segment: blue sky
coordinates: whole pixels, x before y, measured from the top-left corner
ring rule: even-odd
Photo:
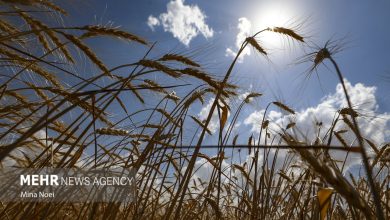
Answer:
[[[385,0],[377,1],[311,1],[307,0],[287,1],[278,0],[274,1],[186,1],[182,4],[189,6],[197,6],[206,18],[204,23],[214,32],[211,37],[206,38],[200,33],[191,39],[187,47],[160,25],[155,27],[153,31],[147,24],[148,17],[151,15],[157,18],[162,14],[167,12],[167,5],[170,1],[94,1],[90,0],[76,5],[67,6],[73,11],[75,23],[85,24],[89,22],[95,23],[106,24],[111,21],[122,28],[139,35],[152,42],[158,41],[157,49],[162,53],[169,51],[195,54],[194,58],[216,75],[222,75],[233,58],[225,56],[226,48],[234,46],[237,33],[238,18],[245,17],[252,23],[251,34],[262,28],[262,14],[267,14],[264,19],[281,17],[276,25],[284,25],[293,27],[297,24],[302,24],[299,31],[311,41],[321,46],[329,39],[341,39],[345,49],[340,53],[336,57],[346,78],[353,83],[362,82],[368,85],[374,85],[378,87],[377,93],[381,111],[389,111],[389,81],[384,80],[390,73],[389,59],[390,43],[387,39],[390,29],[387,22],[390,21],[390,2]],[[303,82],[304,71],[311,64],[293,65],[297,58],[304,54],[300,46],[295,43],[291,45],[283,46],[287,40],[280,39],[281,43],[274,45],[264,45],[271,53],[271,64],[253,51],[251,56],[245,57],[244,62],[237,66],[234,77],[243,84],[252,83],[254,89],[264,91],[269,89],[293,103],[300,102],[295,107],[299,109],[316,103],[318,99],[333,91],[338,79],[324,67],[317,71],[321,78],[322,90],[318,81],[315,76],[308,82]],[[119,58],[104,57],[107,61],[113,63],[127,61],[126,52],[127,48],[118,43],[113,45],[108,51],[106,43],[100,50],[105,53],[110,52],[123,55]],[[262,77],[266,77],[266,81],[276,88],[268,88]],[[265,24],[272,24],[272,21],[266,21]],[[301,90],[302,85],[306,90]],[[199,49],[205,50],[199,53]],[[85,7],[89,8],[88,12]]]
[[[315,45],[323,46],[327,40],[334,40],[344,48],[335,57],[344,75],[350,84],[358,106],[367,116],[367,121],[373,121],[373,114],[384,119],[378,128],[382,136],[377,141],[382,142],[390,137],[388,113],[390,109],[389,87],[390,83],[390,44],[387,38],[390,33],[390,12],[390,2],[383,0],[374,1],[332,0],[327,1],[295,0],[234,1],[232,0],[206,1],[175,0],[167,1],[158,0],[154,1],[89,1],[64,6],[74,15],[68,23],[83,25],[90,23],[106,25],[112,24],[157,44],[151,56],[156,58],[168,52],[184,54],[199,62],[205,70],[215,77],[222,77],[233,59],[229,54],[237,51],[236,45],[239,40],[239,33],[245,37],[269,26],[284,26],[290,28],[296,28],[297,32],[304,36],[308,45],[302,45],[287,38],[269,34],[259,36],[258,41],[270,53],[268,60],[250,48],[250,55],[243,56],[240,63],[235,66],[231,81],[241,86],[240,93],[255,91],[264,93],[264,97],[244,109],[237,132],[244,129],[250,129],[255,133],[256,118],[270,101],[281,100],[301,113],[295,118],[304,122],[319,117],[329,118],[324,108],[331,106],[333,111],[344,106],[336,88],[338,80],[331,66],[322,66],[309,79],[304,80],[311,63],[296,64],[300,57],[315,50],[309,47]],[[123,45],[123,42],[107,41],[103,44],[98,40],[90,42],[109,67],[138,60],[144,52],[146,48],[132,45]],[[284,124],[286,119],[275,110],[269,117]],[[193,108],[191,114],[201,116],[202,109]],[[367,135],[376,135],[375,127],[367,130]],[[183,17],[190,23],[186,27]],[[189,79],[185,83],[193,83]]]

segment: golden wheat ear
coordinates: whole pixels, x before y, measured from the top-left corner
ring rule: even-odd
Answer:
[[[98,58],[94,52],[77,37],[74,36],[69,34],[63,33],[62,33],[65,38],[69,40],[69,41],[83,52],[94,64],[102,70],[104,74],[110,77],[112,77],[111,73],[110,72],[103,62]]]
[[[179,55],[175,54],[165,54],[164,56],[159,59],[159,61],[175,61],[188,65],[196,67],[200,67],[200,65],[199,64],[184,56]]]
[[[253,92],[249,94],[245,97],[244,101],[245,103],[249,103],[251,100],[251,99],[262,96],[264,94]]]
[[[276,102],[272,102],[272,103],[281,109],[292,114],[295,114],[295,111],[291,109],[291,108],[284,104],[280,102],[274,101]]]
[[[162,86],[155,82],[155,81],[147,79],[145,79],[143,84],[140,85],[140,87],[148,89],[164,94],[170,94],[166,90],[162,88]]]
[[[267,55],[267,53],[258,43],[253,37],[248,37],[247,36],[246,41],[260,53],[264,55]]]
[[[304,38],[291,29],[286,28],[282,27],[277,27],[273,28],[270,28],[268,29],[274,32],[289,36],[290,37],[298,41],[303,42],[304,42]]]
[[[129,131],[121,129],[109,128],[99,128],[101,129],[96,129],[96,133],[99,134],[104,135],[121,136],[127,136],[129,133]]]
[[[137,42],[144,45],[147,45],[147,41],[138,36],[132,34],[125,31],[120,30],[116,28],[111,28],[100,26],[96,26],[89,25],[78,29],[84,30],[88,31],[79,38],[87,38],[97,36],[110,36],[120,38],[126,40]]]
[[[156,61],[143,59],[143,60],[138,61],[139,65],[149,68],[157,70],[162,72],[174,78],[178,78],[182,75],[181,73],[170,68]]]

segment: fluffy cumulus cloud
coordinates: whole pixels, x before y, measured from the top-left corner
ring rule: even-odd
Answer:
[[[202,10],[196,5],[185,5],[183,0],[171,0],[167,5],[167,12],[160,14],[158,18],[151,15],[148,18],[147,24],[153,31],[156,26],[162,25],[164,31],[169,32],[182,43],[187,46],[189,45],[191,40],[199,34],[201,34],[206,38],[212,37],[214,33],[213,29],[209,27],[206,23],[206,16]]]
[[[343,108],[347,107],[347,105],[341,84],[337,84],[335,93],[329,95],[323,98],[317,106],[307,108],[300,111],[293,115],[286,115],[278,111],[270,111],[266,117],[272,122],[269,126],[269,129],[276,131],[284,127],[292,121],[296,123],[296,129],[301,130],[300,138],[311,142],[315,142],[318,132],[318,128],[316,128],[316,122],[322,122],[322,126],[318,137],[324,137],[326,133],[331,126],[334,120],[337,111]],[[346,80],[346,86],[355,110],[359,113],[358,122],[361,132],[364,137],[369,139],[379,146],[386,142],[390,137],[390,129],[388,125],[390,121],[390,117],[389,113],[377,114],[378,106],[375,95],[376,87],[365,86],[364,84],[360,83],[353,85]],[[265,110],[260,110],[252,113],[244,120],[244,124],[251,127],[251,131],[258,134],[261,121]],[[352,132],[342,133],[344,139],[349,143],[353,143],[356,138]],[[340,121],[336,125],[334,130],[339,131],[344,129],[349,130],[348,126],[344,122]],[[359,162],[358,156],[354,157],[351,155],[347,162],[351,165]],[[339,153],[335,153],[336,157],[342,159],[345,155]],[[340,144],[335,137],[333,144]]]
[[[323,98],[318,105],[297,111],[295,115],[289,115],[276,109],[267,112],[266,119],[270,120],[269,129],[276,132],[283,128],[292,121],[296,123],[294,130],[296,135],[301,140],[313,143],[318,135],[318,127],[316,130],[316,122],[322,122],[322,126],[319,132],[319,137],[324,137],[326,133],[331,126],[337,111],[347,106],[341,84],[338,84],[334,93],[328,95]],[[376,87],[372,86],[367,86],[361,83],[353,85],[346,80],[346,84],[354,109],[359,113],[358,122],[363,136],[371,140],[379,147],[390,140],[390,113],[384,113],[380,114],[377,112],[379,107],[375,96]],[[195,165],[196,171],[193,176],[192,187],[197,186],[197,190],[200,191],[204,188],[199,186],[200,182],[208,182],[211,176],[213,165],[203,158],[199,158]],[[347,154],[342,151],[334,151],[329,153],[337,161],[346,161],[344,171],[345,174],[353,169],[354,165],[361,163],[360,155],[356,154]],[[257,136],[259,132],[259,128],[264,114],[264,108],[248,115],[239,129],[246,129],[242,126],[250,126],[249,130]],[[227,158],[222,162],[223,177],[221,179],[223,183],[230,182],[225,176],[229,176],[233,180],[242,180],[242,175],[241,171],[233,168],[230,160],[232,155],[226,154]],[[249,172],[254,154],[254,150],[249,154],[243,151],[243,157],[239,165],[244,168],[253,180],[254,175],[254,170]],[[283,166],[284,160],[289,153],[287,150],[280,150],[275,164],[276,169],[280,169]],[[206,118],[214,101],[212,98],[201,110],[198,115],[201,120]],[[214,112],[209,128],[212,132],[216,132],[219,125],[217,112]],[[350,144],[352,143],[356,144],[356,137],[350,132],[342,133],[343,138]],[[349,130],[348,126],[340,120],[336,125],[334,131]],[[302,170],[297,167],[287,169],[289,175],[293,172],[295,176]],[[276,152],[274,148],[269,154],[268,160],[269,166],[272,166],[272,160]],[[291,164],[296,164],[300,166],[302,162],[299,157],[295,157]],[[264,160],[262,152],[259,156],[259,166],[260,168]],[[334,136],[332,144],[337,145],[342,145]],[[239,99],[244,99],[248,93],[242,93]],[[235,181],[237,185],[243,184],[243,181]],[[237,158],[233,157],[232,159],[237,162]],[[343,163],[339,163],[340,167]]]
[[[237,29],[238,27],[238,33],[236,37],[235,47],[230,47],[226,49],[226,56],[236,57],[237,53],[237,52],[241,46],[241,45],[245,40],[251,33],[252,24],[251,23],[247,18],[243,17],[242,17],[238,19],[238,24]],[[251,52],[249,47],[246,47],[240,56],[238,60],[238,62],[243,62],[243,60],[246,55],[250,55],[250,51]]]
[[[147,24],[154,32],[154,27],[157,26],[161,25],[160,24],[160,23],[159,19],[151,15],[148,17]]]

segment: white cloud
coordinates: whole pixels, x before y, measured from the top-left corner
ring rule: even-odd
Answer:
[[[175,38],[185,45],[188,46],[191,40],[199,34],[201,34],[206,38],[212,37],[214,33],[213,29],[208,26],[205,21],[206,15],[200,9],[197,5],[185,5],[183,0],[171,0],[167,5],[167,12],[160,14],[158,19],[152,15],[148,17],[148,25],[153,31],[155,26],[162,25],[165,32],[171,32]]]
[[[252,91],[253,93],[253,85],[251,84],[248,86],[250,87],[243,90],[239,90],[238,100],[241,101],[245,100],[249,94],[251,94]],[[253,99],[254,98],[249,98],[249,102],[251,102]]]
[[[158,20],[159,19],[153,16],[151,14],[148,18],[147,24],[154,32],[154,27],[157,26],[161,25],[160,24],[160,21]]]
[[[284,128],[291,120],[295,120],[297,128],[303,132],[308,141],[313,142],[316,136],[315,121],[322,122],[322,130],[319,137],[323,137],[331,125],[335,114],[338,110],[347,106],[341,84],[338,84],[334,93],[326,96],[322,99],[318,105],[301,110],[296,112],[294,116],[284,114],[277,109],[269,111],[266,117],[272,122],[269,126],[272,130],[278,131],[280,127]],[[390,138],[389,127],[390,117],[390,113],[377,114],[378,106],[375,95],[376,87],[372,86],[367,86],[361,83],[353,85],[346,80],[346,85],[352,102],[360,115],[358,122],[360,126],[362,134],[378,145],[382,144]],[[214,167],[203,158],[199,158],[196,163],[192,183],[199,178],[204,182],[208,182]],[[222,168],[225,175],[229,176],[229,179],[222,177],[222,182],[227,182],[231,181],[239,187],[245,185],[245,181],[242,183],[242,173],[238,170],[230,169],[233,163],[237,163],[237,157],[232,164],[229,159],[223,161]],[[350,154],[347,156],[345,152],[339,151],[330,152],[333,159],[340,161],[346,161],[344,172],[351,171],[352,166],[359,163],[361,159],[359,154]],[[254,137],[257,137],[264,112],[264,108],[250,114],[243,122],[244,125],[251,126],[251,132],[255,133]],[[243,160],[238,164],[245,168],[252,180],[254,177],[254,170],[249,172],[254,155],[253,148],[251,154],[243,154]],[[286,158],[289,153],[289,150],[278,150],[277,159],[275,165],[276,170],[281,169]],[[209,112],[214,99],[211,99],[202,109],[198,115],[201,120],[205,119]],[[217,131],[219,125],[217,112],[215,110],[209,127],[213,132]],[[301,172],[301,168],[291,166],[284,171],[292,178]],[[353,133],[343,133],[343,137],[350,143],[355,139]],[[305,166],[297,155],[290,163],[304,167]],[[348,128],[341,120],[334,130],[336,131]],[[268,159],[271,167],[275,154],[275,150],[271,150]],[[264,162],[263,153],[259,153],[259,160],[260,168]],[[240,94],[240,100],[244,98],[248,93]],[[333,137],[333,144],[340,145]],[[242,125],[239,129],[243,130]],[[203,190],[200,187],[198,191]],[[229,154],[224,155],[229,157]]]
[[[323,137],[330,127],[337,111],[347,106],[341,84],[338,84],[334,93],[323,98],[317,106],[307,108],[297,112],[294,116],[282,114],[280,111],[271,111],[267,114],[267,118],[272,122],[268,127],[273,130],[279,130],[281,125],[282,129],[293,120],[296,124],[297,128],[305,135],[301,139],[306,138],[310,142],[314,142],[318,131],[315,126],[315,121],[322,122],[322,128],[319,136]],[[365,86],[364,84],[360,83],[353,85],[346,80],[346,86],[355,109],[359,113],[358,122],[362,135],[379,145],[383,144],[390,136],[388,124],[390,121],[390,114],[386,113],[380,114],[376,113],[378,107],[375,95],[376,87]],[[258,133],[260,129],[261,120],[263,116],[264,110],[260,110],[252,113],[244,120],[244,124],[251,126],[252,132]],[[353,155],[348,158],[347,164],[350,165],[360,162],[360,156]],[[344,139],[351,143],[355,140],[355,136],[351,132],[343,134]],[[339,121],[334,130],[336,131],[344,129],[348,129],[347,125],[343,122]],[[338,159],[343,160],[344,154],[339,152],[332,154]],[[333,144],[340,144],[334,137]]]
[[[238,19],[238,25],[237,27],[239,31],[236,37],[236,41],[234,49],[230,47],[226,49],[226,54],[224,55],[234,57],[237,55],[237,52],[241,46],[241,45],[245,40],[251,33],[252,24],[251,23],[247,18],[243,17],[242,17]],[[249,47],[246,47],[240,56],[238,60],[239,63],[243,62],[243,60],[246,55],[250,55],[250,51],[251,52]]]

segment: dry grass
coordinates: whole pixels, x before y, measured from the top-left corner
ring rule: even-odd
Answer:
[[[278,130],[272,130],[266,112],[271,105],[291,114],[296,114],[293,109],[279,101],[268,103],[259,127],[260,133],[258,138],[245,131],[239,131],[239,136],[247,138],[247,149],[237,148],[238,134],[234,134],[233,129],[243,108],[253,100],[261,98],[262,94],[254,92],[246,96],[238,106],[231,105],[228,101],[237,97],[237,86],[230,84],[229,79],[239,56],[247,46],[252,46],[261,54],[267,56],[267,51],[254,39],[264,31],[272,31],[300,42],[306,42],[304,38],[293,30],[281,27],[262,30],[246,39],[222,80],[218,80],[202,69],[200,64],[183,55],[168,53],[155,60],[147,57],[154,46],[148,44],[143,38],[119,29],[100,26],[66,27],[57,28],[46,19],[34,17],[28,10],[51,10],[59,13],[51,16],[62,16],[67,13],[52,2],[32,0],[26,1],[10,1],[0,0],[1,12],[15,11],[15,17],[0,13],[0,56],[2,75],[0,79],[0,160],[3,167],[7,161],[21,167],[70,167],[119,166],[137,168],[137,189],[136,201],[129,203],[28,203],[20,202],[0,204],[0,215],[2,219],[233,219],[390,219],[389,168],[390,144],[378,145],[360,134],[356,118],[361,117],[349,101],[347,107],[340,110],[326,136],[317,138],[325,141],[315,143],[317,148],[298,136],[299,130],[294,121]],[[84,40],[99,36],[116,37],[145,47],[145,55],[136,62],[109,68]],[[362,155],[366,162],[367,176],[343,175],[345,161],[341,161],[342,167],[329,154],[330,149],[336,150],[334,143],[349,154]],[[325,47],[310,55],[313,64],[312,70],[327,60],[331,61],[340,75],[338,67],[332,57],[332,50]],[[201,152],[205,134],[218,136],[217,156],[213,157]],[[206,98],[215,98],[205,121],[191,115],[190,109],[198,105],[204,105]],[[85,62],[98,68],[94,73],[75,73],[63,68],[63,62],[70,66],[77,66]],[[188,77],[197,84],[178,94],[172,90],[182,82],[177,79]],[[199,161],[210,168],[211,176],[205,179],[196,177]],[[211,129],[214,111],[219,113],[219,128],[213,135]],[[344,137],[347,132],[355,134],[360,146],[352,147],[353,143]],[[153,80],[153,74],[169,77],[170,84]],[[344,123],[347,129],[334,131],[335,123]],[[366,144],[373,150],[372,156],[365,155]],[[76,56],[79,52],[89,59],[83,60]],[[189,137],[191,141],[187,143],[184,139]],[[28,48],[41,48],[35,51]]]

